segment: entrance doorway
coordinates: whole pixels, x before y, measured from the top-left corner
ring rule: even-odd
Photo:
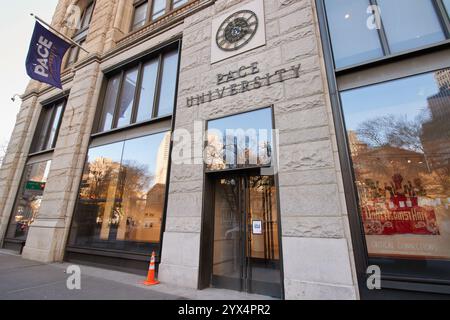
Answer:
[[[245,174],[228,174],[224,176],[217,176],[210,182],[214,192],[212,202],[214,221],[213,250],[211,276],[211,286],[282,298],[282,282],[280,260],[280,243],[278,217],[277,192],[273,176],[265,176]]]

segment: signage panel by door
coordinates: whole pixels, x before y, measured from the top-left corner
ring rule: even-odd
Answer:
[[[273,176],[229,175],[225,177],[214,179],[214,248],[212,274],[212,286],[272,296],[281,297],[282,289],[281,284],[279,235],[278,230],[278,215],[276,189]]]

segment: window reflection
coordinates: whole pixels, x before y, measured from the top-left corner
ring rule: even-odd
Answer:
[[[48,161],[27,165],[20,186],[19,192],[8,229],[6,237],[7,239],[26,240],[27,234],[30,226],[33,222],[38,214],[43,197],[44,191],[51,165],[51,161]]]
[[[169,152],[170,132],[162,133],[90,149],[85,169],[76,212],[72,229],[70,243],[75,246],[116,249],[147,253],[152,244],[158,244],[160,240],[161,225],[164,207]]]
[[[118,93],[120,81],[120,75],[114,77],[109,80],[105,96],[104,104],[103,109],[103,114],[100,126],[100,131],[106,131],[111,129],[113,124],[115,105]]]
[[[178,63],[178,51],[173,51],[164,55],[163,62],[163,73],[161,83],[161,89],[159,105],[158,112],[158,116],[168,115],[173,113],[176,90]]]
[[[206,160],[208,170],[219,170],[252,167],[270,166],[271,162],[272,147],[272,115],[271,108],[267,108],[259,110],[227,117],[216,120],[209,121],[207,134],[208,144],[206,151]]]
[[[166,4],[166,0],[154,0],[153,5],[153,10],[152,19],[155,20],[164,15],[165,14]]]
[[[65,101],[56,103],[50,106],[43,107],[38,126],[36,130],[35,136],[33,141],[33,145],[31,149],[33,153],[52,149],[55,145],[63,113]]]
[[[367,9],[370,5],[369,0],[325,0],[326,8],[336,67],[339,68],[384,56],[378,34],[376,29],[370,30],[367,26],[368,15],[366,13]]]
[[[440,267],[438,260],[450,260],[450,69],[444,69],[436,72],[343,92],[342,99],[345,118],[360,204],[360,209],[364,224],[369,255],[373,258],[403,258],[434,261],[424,265],[428,268]],[[450,279],[449,268],[443,273]]]
[[[400,52],[431,44],[444,40],[445,36],[442,29],[433,4],[431,0],[418,0],[414,1],[408,0],[398,0],[394,1],[388,0],[377,0],[380,7],[382,20],[385,27],[390,49],[393,52]]]
[[[120,127],[128,125],[131,123],[132,113],[133,106],[137,83],[138,69],[137,67],[126,72],[124,82],[123,82],[119,105],[119,109],[118,122],[117,126]]]
[[[140,5],[135,7],[133,24],[132,29],[132,30],[136,30],[141,27],[145,25],[147,17],[148,0]]]
[[[173,3],[173,8],[175,9],[179,7],[180,7],[188,2],[188,0],[174,0]]]
[[[143,72],[143,77],[140,95],[140,97],[137,118],[137,122],[148,120],[152,119],[152,114],[155,96],[156,85],[158,72],[158,60],[155,59],[144,65]]]

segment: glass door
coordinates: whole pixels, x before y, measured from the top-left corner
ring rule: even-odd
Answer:
[[[225,177],[214,179],[214,247],[212,277],[212,286],[217,287],[266,295],[277,297],[281,297],[281,283],[278,220],[276,190],[273,176],[230,175]]]

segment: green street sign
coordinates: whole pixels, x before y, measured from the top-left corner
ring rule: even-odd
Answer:
[[[45,188],[45,182],[28,181],[26,184],[25,189],[28,190],[43,191]]]

